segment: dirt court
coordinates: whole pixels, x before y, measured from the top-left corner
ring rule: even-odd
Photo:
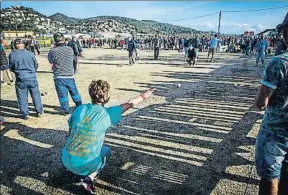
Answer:
[[[112,149],[112,155],[109,164],[100,176],[97,185],[97,194],[108,195],[112,194],[201,195],[213,194],[218,195],[250,195],[257,194],[259,179],[256,174],[254,163],[254,148],[255,138],[261,122],[256,112],[252,107],[260,78],[259,74],[260,68],[254,66],[254,57],[248,58],[240,54],[216,53],[214,64],[205,60],[207,53],[201,53],[198,62],[195,67],[189,66],[184,61],[184,54],[180,54],[176,51],[160,51],[160,56],[158,60],[153,60],[153,51],[140,51],[140,61],[134,66],[128,66],[128,51],[101,49],[85,49],[84,54],[85,58],[80,60],[80,72],[76,76],[76,82],[84,104],[89,102],[88,86],[92,79],[103,79],[109,82],[111,86],[111,98],[109,105],[124,103],[149,87],[159,89],[155,96],[125,114],[121,123],[109,130],[105,141]],[[36,57],[39,63],[38,78],[41,93],[48,92],[42,98],[45,114],[42,118],[33,117],[35,114],[32,103],[30,107],[32,118],[28,121],[21,121],[16,99],[14,86],[4,85],[1,90],[2,96],[2,115],[7,121],[1,128],[1,191],[2,195],[15,194],[27,195],[42,194],[84,194],[83,190],[72,184],[74,177],[65,171],[61,164],[61,149],[65,143],[67,136],[67,121],[68,117],[59,115],[57,111],[59,104],[54,85],[50,66],[47,60],[48,49],[43,49],[42,55]],[[74,106],[71,100],[70,107]],[[180,82],[181,88],[177,87]]]

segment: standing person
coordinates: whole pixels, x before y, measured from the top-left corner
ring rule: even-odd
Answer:
[[[38,66],[38,64],[34,54],[26,50],[25,47],[24,41],[20,39],[15,39],[15,46],[16,50],[9,55],[9,68],[15,73],[16,81],[15,85],[18,104],[22,115],[23,119],[27,120],[30,118],[28,106],[28,90],[31,96],[34,106],[37,113],[37,117],[40,117],[43,113],[43,106],[41,100],[36,73]]]
[[[129,60],[129,64],[131,65],[135,64],[135,58],[137,46],[136,47],[136,43],[130,36],[129,39],[128,44]]]
[[[32,38],[32,42],[36,51],[37,51],[37,54],[40,55],[39,45],[37,40],[33,37]]]
[[[288,51],[280,55],[272,57],[268,65],[263,72],[263,79],[255,100],[255,104],[257,108],[261,109],[266,107],[266,109],[258,135],[256,141],[255,156],[257,172],[260,177],[259,195],[284,195],[288,194],[288,190],[287,186],[288,180],[288,89]],[[283,22],[276,27],[283,32],[283,39],[286,46],[288,46],[288,12]]]
[[[124,39],[121,39],[120,44],[122,51],[124,48],[125,43]]]
[[[184,43],[184,39],[182,36],[179,40],[179,51],[177,52],[182,53],[183,51]]]
[[[205,50],[205,41],[206,43],[205,39],[205,35],[203,35],[201,39],[201,52],[204,52]]]
[[[9,85],[13,84],[13,78],[9,69],[8,62],[8,60],[5,50],[4,46],[5,47],[3,39],[0,39],[0,61],[1,73],[0,78],[1,76],[1,85],[5,84],[4,83],[4,72],[6,73],[8,78],[10,82]]]
[[[74,77],[74,65],[73,61],[75,58],[72,48],[65,46],[63,33],[54,33],[53,37],[56,43],[56,47],[50,50],[48,56],[48,60],[50,64],[53,64],[53,68],[54,80],[56,90],[61,107],[60,110],[61,114],[69,114],[69,111],[68,90],[77,108],[82,104],[81,98],[77,89]]]
[[[73,65],[74,69],[74,73],[77,73],[79,69],[78,63],[78,59],[80,55],[79,45],[78,46],[77,40],[75,36],[73,36],[71,41],[67,44],[67,46],[72,48],[74,54]]]
[[[155,35],[154,39],[152,40],[152,44],[154,47],[154,60],[157,60],[159,55],[160,43],[161,45],[160,40],[160,39],[158,35]]]
[[[68,120],[69,128],[69,136],[63,149],[62,150],[62,162],[65,168],[66,168],[71,172],[82,177],[80,184],[87,191],[91,194],[96,194],[95,187],[96,180],[108,161],[111,154],[110,148],[104,144],[105,135],[108,129],[113,125],[115,125],[120,122],[122,114],[131,108],[132,108],[143,101],[148,99],[152,94],[154,90],[149,90],[141,94],[137,97],[122,105],[105,108],[105,104],[109,103],[110,95],[109,97],[110,86],[106,81],[100,80],[93,80],[89,86],[89,94],[91,98],[91,103],[81,105],[76,109]]]
[[[33,41],[32,40],[32,36],[30,35],[28,35],[28,37],[26,41],[26,49],[30,51],[34,54],[35,54],[35,46]]]
[[[246,49],[245,52],[246,55],[250,55],[251,46],[252,42],[251,44],[251,39],[252,38],[248,37],[245,42]]]
[[[14,42],[13,38],[10,43],[10,48],[12,53],[15,49]]]
[[[253,55],[254,53],[254,49],[256,44],[256,40],[255,42],[256,38],[254,37],[252,37],[251,40],[251,49],[250,54]]]
[[[210,54],[212,54],[211,61],[212,62],[213,62],[214,54],[215,54],[218,40],[217,39],[217,34],[215,34],[213,39],[211,39],[210,44],[210,49],[209,47],[207,62],[209,59]]]
[[[185,54],[184,58],[184,62],[186,62],[188,56],[188,52],[189,48],[191,45],[191,41],[190,38],[189,40],[187,36],[184,41],[184,52],[185,52],[184,56]]]
[[[261,57],[262,67],[264,66],[265,58],[265,51],[266,51],[268,47],[268,42],[266,38],[265,40],[265,35],[266,34],[262,33],[259,40],[258,41],[256,45],[256,65],[254,66],[258,66],[258,64]]]
[[[222,38],[218,39],[217,44],[217,52],[221,52],[221,45],[222,39],[220,39]]]

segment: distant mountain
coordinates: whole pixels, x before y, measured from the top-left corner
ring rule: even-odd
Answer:
[[[59,13],[55,13],[57,14],[54,14],[48,17],[52,20],[62,22],[64,24],[76,24],[81,20],[76,18],[66,16],[66,15]]]
[[[82,19],[70,17],[65,15],[61,13],[57,13],[52,15],[48,17],[38,12],[31,8],[20,6],[22,7],[14,7],[2,9],[1,14],[1,18],[0,29],[7,30],[27,30],[31,30],[37,33],[52,33],[58,31],[65,33],[78,33],[101,32],[115,32],[122,33],[126,32],[131,33],[156,34],[156,33],[168,35],[187,35],[192,33],[201,34],[204,33],[191,28],[165,23],[162,23],[150,20],[138,20],[130,18],[115,16],[100,16]]]

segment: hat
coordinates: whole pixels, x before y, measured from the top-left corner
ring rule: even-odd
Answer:
[[[20,44],[24,44],[24,40],[23,40],[19,38],[18,38],[16,39],[15,39],[14,43],[15,45]]]
[[[288,26],[288,13],[287,13],[284,20],[281,24],[277,25],[276,29],[277,27],[277,29],[281,29]]]

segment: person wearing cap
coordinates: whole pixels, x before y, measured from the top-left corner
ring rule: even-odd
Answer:
[[[288,190],[287,186],[288,180],[288,89],[288,52],[286,51],[285,53],[271,58],[263,73],[263,78],[258,92],[256,96],[255,103],[256,107],[260,109],[266,108],[266,109],[258,135],[256,139],[255,156],[257,172],[260,177],[261,177],[259,189],[259,195],[284,195],[288,194]],[[283,22],[277,26],[278,30],[282,31],[283,35],[283,40],[286,46],[288,46],[288,12]]]
[[[136,42],[130,37],[129,36],[128,45],[128,49],[127,49],[129,53],[129,64],[131,65],[135,64],[136,47]]]
[[[155,35],[154,39],[152,40],[152,44],[154,47],[154,60],[157,60],[159,55],[159,51],[161,44],[161,43],[160,39],[158,35]]]
[[[75,82],[74,75],[75,74],[73,61],[75,58],[74,53],[71,47],[66,46],[64,40],[64,35],[61,33],[54,33],[53,37],[57,47],[51,49],[48,54],[48,59],[49,63],[53,66],[54,81],[56,90],[61,107],[60,110],[61,114],[69,114],[70,109],[69,107],[68,94],[68,90],[76,106],[77,107],[81,105],[82,101]]]
[[[263,32],[260,36],[260,37],[256,45],[256,65],[254,66],[258,66],[258,64],[261,57],[262,66],[264,65],[265,59],[265,51],[267,50],[268,46],[269,45],[264,33]]]
[[[277,41],[275,53],[275,56],[279,55],[286,52],[287,51],[287,47],[284,42],[283,39],[283,35],[281,34],[280,33],[279,38]]]
[[[9,67],[11,71],[15,73],[16,80],[15,85],[18,105],[21,113],[24,119],[26,120],[30,118],[28,106],[28,90],[30,94],[38,117],[39,117],[43,114],[43,106],[41,100],[36,73],[38,68],[38,64],[36,59],[33,53],[25,49],[25,45],[24,40],[18,39],[14,41],[16,50],[12,52],[9,56]]]
[[[9,69],[8,63],[8,59],[5,51],[5,43],[2,38],[1,40],[0,38],[0,64],[1,76],[0,74],[1,81],[1,85],[4,85],[4,72],[6,73],[8,78],[10,82],[9,85],[13,84],[13,78]]]
[[[40,55],[41,51],[40,53],[39,46],[38,42],[35,37],[32,37],[31,41],[34,46],[34,53],[36,49],[38,55]]]

